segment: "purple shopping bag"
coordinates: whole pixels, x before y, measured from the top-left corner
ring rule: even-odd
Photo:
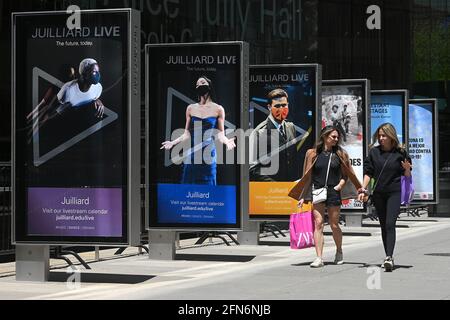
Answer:
[[[293,249],[301,249],[315,246],[314,245],[314,224],[313,213],[310,211],[300,213],[295,213],[290,215],[290,247]]]
[[[410,204],[413,198],[414,192],[414,187],[412,179],[412,176],[407,177],[402,175],[401,178],[401,205],[405,206]]]

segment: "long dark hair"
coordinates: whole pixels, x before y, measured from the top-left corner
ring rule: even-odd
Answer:
[[[330,125],[325,127],[321,130],[321,131],[319,139],[316,142],[314,146],[317,155],[319,155],[325,148],[325,140],[333,131],[337,132],[339,136],[338,143],[332,148],[332,152],[337,154],[341,157],[344,153],[345,152],[340,145],[342,137],[341,132],[336,126]]]

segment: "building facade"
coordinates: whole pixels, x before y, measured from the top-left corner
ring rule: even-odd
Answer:
[[[450,153],[444,146],[450,134],[450,7],[450,0],[400,0],[396,1],[378,0],[183,0],[113,0],[57,1],[7,0],[0,2],[0,45],[1,49],[0,70],[2,75],[0,89],[0,161],[10,161],[11,77],[11,12],[20,11],[64,10],[73,3],[83,9],[101,9],[130,7],[141,11],[142,27],[141,31],[142,43],[186,42],[243,40],[250,44],[250,64],[299,63],[320,63],[323,67],[323,79],[366,78],[371,80],[372,89],[409,89],[411,98],[427,97],[439,99],[440,169],[450,165]],[[379,14],[373,9],[375,4],[380,9]]]

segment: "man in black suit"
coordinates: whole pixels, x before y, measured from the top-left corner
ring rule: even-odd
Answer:
[[[292,165],[296,164],[295,159],[297,153],[295,143],[290,142],[296,138],[296,129],[292,122],[286,121],[289,112],[288,93],[282,89],[275,89],[270,92],[267,97],[268,102],[269,116],[253,130],[250,140],[252,144],[253,151],[250,167],[250,181],[291,181],[295,178],[292,174]],[[278,139],[278,144],[272,145],[271,134],[273,138]],[[264,148],[259,149],[260,143],[268,145]],[[269,163],[265,163],[267,159],[271,159]],[[274,158],[278,156],[278,161]]]

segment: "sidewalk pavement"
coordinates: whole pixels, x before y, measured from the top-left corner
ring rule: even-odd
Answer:
[[[95,262],[93,252],[80,254],[90,265],[93,270],[84,270],[81,266],[77,266],[81,271],[81,283],[77,282],[73,273],[67,273],[66,263],[59,261],[51,261],[50,281],[46,283],[26,282],[16,282],[14,276],[14,263],[0,264],[0,299],[151,299],[174,300],[202,300],[206,299],[235,300],[260,299],[264,300],[323,299],[450,299],[450,218],[413,218],[404,216],[398,221],[395,261],[397,266],[393,273],[386,273],[379,267],[384,257],[379,228],[376,221],[364,221],[364,228],[342,228],[344,233],[344,265],[332,265],[335,249],[330,229],[326,226],[324,254],[325,268],[311,269],[308,264],[316,257],[314,248],[295,250],[289,249],[289,238],[275,237],[269,233],[262,235],[259,246],[235,245],[227,246],[220,240],[206,241],[204,245],[195,245],[196,239],[181,240],[175,261],[150,260],[146,254],[138,255],[138,248],[128,248],[120,257],[114,256],[115,249],[101,251],[101,261]]]

